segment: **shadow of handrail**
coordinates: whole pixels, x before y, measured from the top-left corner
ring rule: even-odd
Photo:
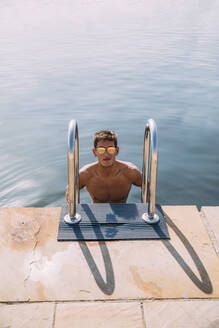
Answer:
[[[115,281],[112,263],[108,249],[104,241],[98,241],[103,258],[105,268],[106,276],[106,282],[104,281],[89,249],[85,241],[79,241],[79,245],[96,282],[98,286],[104,294],[110,295],[114,292],[115,286]],[[90,219],[92,223],[98,223],[94,215],[87,204],[81,204],[85,212]],[[98,225],[95,225],[94,231],[98,239],[105,239]],[[75,233],[79,240],[84,239],[82,232],[79,225]]]
[[[199,257],[192,246],[188,240],[179,229],[167,215],[166,216],[166,221],[167,223],[173,230],[179,238],[187,250],[193,261],[195,265],[196,266],[201,278],[201,280],[196,276],[189,266],[182,257],[173,246],[169,240],[162,240],[163,243],[170,253],[188,276],[198,288],[207,294],[211,294],[213,292],[213,288],[210,279],[206,270],[204,266]]]
[[[104,280],[84,239],[83,234],[80,228],[79,224],[76,229],[73,228],[78,240],[80,240],[79,245],[96,282],[98,286],[104,294],[110,295],[114,292],[115,286],[115,280],[112,263],[108,249],[104,240],[103,242],[104,237],[99,226],[95,216],[87,204],[81,204],[86,214],[95,227],[93,232],[96,234],[97,240],[103,240],[98,242],[103,258],[105,268],[106,276],[106,283]],[[185,236],[180,230],[167,215],[165,215],[167,224],[176,234],[188,252],[196,267],[199,273],[200,278],[195,274],[183,258],[179,253],[174,247],[169,240],[165,239],[161,239],[162,242],[167,249],[186,274],[197,287],[202,291],[207,294],[212,294],[213,290],[213,287],[208,274],[201,260],[191,244]]]

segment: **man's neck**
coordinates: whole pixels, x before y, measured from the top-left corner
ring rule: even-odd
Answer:
[[[98,163],[97,169],[99,174],[102,176],[109,177],[107,176],[112,176],[114,175],[117,168],[116,162],[115,161],[113,165],[109,167],[105,167]]]

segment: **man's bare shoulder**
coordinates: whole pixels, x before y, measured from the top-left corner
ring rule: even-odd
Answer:
[[[142,176],[140,171],[135,164],[131,163],[132,162],[118,161],[118,167],[123,171],[126,176],[134,185],[141,186],[142,180]]]
[[[84,166],[80,169],[80,174],[89,174],[93,172],[96,168],[97,166],[97,162],[93,162],[95,163],[91,163]]]
[[[97,163],[90,163],[92,164],[88,164],[82,167],[79,172],[79,183],[80,189],[87,185],[89,183],[90,179],[91,178],[92,178],[95,171],[95,167],[97,166]]]
[[[137,166],[134,164],[130,162],[123,161],[117,160],[118,165],[119,167],[124,169],[128,169],[132,170],[132,169],[136,170],[136,169],[138,170]]]

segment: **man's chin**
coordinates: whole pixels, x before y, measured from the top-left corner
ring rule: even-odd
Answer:
[[[114,163],[110,160],[103,160],[101,163],[102,166],[105,167],[111,167],[113,164]]]

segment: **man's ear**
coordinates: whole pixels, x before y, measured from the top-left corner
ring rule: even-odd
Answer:
[[[116,147],[116,151],[115,155],[117,156],[119,153],[119,147]]]
[[[92,150],[95,157],[97,157],[96,150],[94,147]]]

